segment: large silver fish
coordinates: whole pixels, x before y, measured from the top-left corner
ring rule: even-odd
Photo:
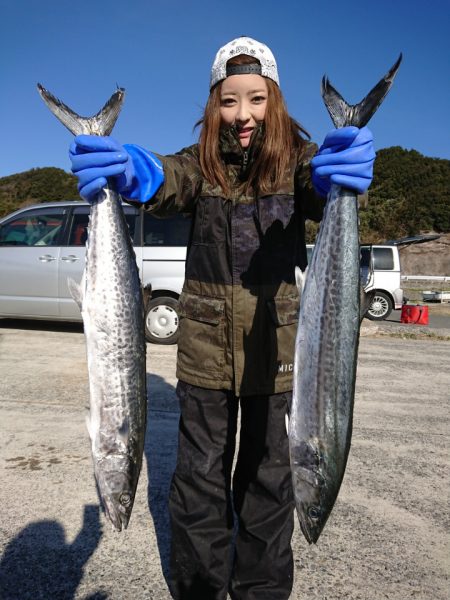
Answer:
[[[111,185],[106,185],[91,206],[86,257],[86,266],[80,287],[74,282],[68,282],[71,292],[80,307],[83,319],[86,342],[90,392],[90,414],[87,421],[91,442],[95,476],[99,494],[106,512],[117,532],[127,527],[133,505],[142,462],[146,424],[146,347],[144,333],[144,314],[141,286],[133,248],[120,197]],[[118,116],[124,97],[124,90],[118,89],[99,113],[91,118],[80,117],[38,84],[40,94],[51,111],[74,135],[82,134],[109,135]]]
[[[293,397],[289,423],[289,444],[295,503],[302,532],[310,544],[317,541],[335,503],[344,474],[350,447],[360,323],[360,275],[360,260],[357,197],[355,193],[333,184],[330,190],[312,258],[305,277],[297,270],[297,283],[302,287],[299,320],[295,349]],[[362,127],[367,123],[390,89],[401,60],[402,55],[387,74],[357,106],[349,106],[325,77],[322,83],[322,97],[336,127],[351,125]]]

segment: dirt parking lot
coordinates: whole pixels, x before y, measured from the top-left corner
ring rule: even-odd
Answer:
[[[167,494],[175,459],[178,415],[175,393],[175,347],[148,345],[149,418],[145,462],[129,529],[120,535],[113,532],[99,510],[92,471],[89,445],[84,419],[88,390],[83,329],[72,325],[16,327],[0,322],[0,453],[2,517],[0,527],[0,599],[5,600],[71,599],[82,600],[164,600],[170,598],[165,580],[169,543]],[[346,475],[336,507],[317,546],[309,547],[297,529],[294,536],[295,580],[293,600],[408,600],[449,600],[449,450],[450,342],[422,329],[410,339],[401,338],[406,326],[392,324],[394,337],[367,325],[360,344],[353,441]]]

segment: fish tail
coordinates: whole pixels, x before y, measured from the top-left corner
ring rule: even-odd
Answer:
[[[124,88],[117,88],[105,105],[97,114],[91,117],[82,117],[76,113],[47,90],[39,83],[37,85],[39,93],[49,109],[68,130],[74,135],[85,134],[106,136],[110,134],[114,126],[119,114],[124,100],[125,92]]]
[[[322,82],[321,91],[324,102],[334,124],[336,128],[352,125],[360,128],[366,125],[381,104],[390,89],[401,62],[402,58],[401,52],[396,62],[387,73],[375,86],[362,101],[355,105],[349,105],[331,84],[326,76],[323,77]]]

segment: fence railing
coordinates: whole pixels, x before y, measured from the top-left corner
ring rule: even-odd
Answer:
[[[445,282],[450,281],[450,276],[433,276],[423,275],[425,276],[419,275],[402,275],[400,280],[407,281],[411,281],[415,280],[422,281],[436,281]]]

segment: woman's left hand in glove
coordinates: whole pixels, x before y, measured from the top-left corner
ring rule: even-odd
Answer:
[[[317,155],[311,160],[312,182],[317,193],[322,196],[327,195],[333,183],[354,191],[359,194],[364,193],[370,185],[373,177],[373,166],[375,155],[372,133],[367,127],[359,128],[352,126],[337,129],[327,134]]]

